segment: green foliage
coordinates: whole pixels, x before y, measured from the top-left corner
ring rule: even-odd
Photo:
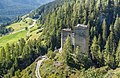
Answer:
[[[10,76],[10,78],[15,75],[15,71],[20,69],[21,70],[28,66],[29,65],[40,55],[46,54],[45,53],[45,51],[41,48],[42,46],[37,43],[39,42],[40,44],[39,40],[35,40],[26,42],[22,37],[16,44],[11,44],[13,45],[7,44],[5,48],[3,47],[0,52],[1,53],[0,56],[1,56],[0,59],[1,60],[0,63],[0,67],[1,71],[0,74],[2,75],[7,74],[4,76],[8,76],[6,77]],[[56,56],[52,56],[54,55],[54,53],[51,57],[54,57]],[[7,69],[9,70],[4,70]]]
[[[7,43],[10,43],[11,44],[18,41],[20,38],[24,38],[26,35],[26,31],[23,31],[13,34],[6,35],[1,38],[0,39],[0,45],[4,47]]]
[[[47,54],[48,58],[53,59],[54,59],[54,58],[56,55],[56,53],[50,50],[50,52],[49,50]]]
[[[71,70],[71,72],[73,68],[77,68],[80,69],[81,67],[86,68],[87,68],[88,65],[88,69],[93,64],[96,68],[97,67],[107,66],[113,69],[114,69],[118,66],[117,59],[116,61],[118,53],[116,55],[116,49],[118,44],[118,40],[116,43],[115,38],[116,32],[118,32],[116,37],[120,35],[118,35],[119,27],[120,26],[116,24],[116,19],[117,21],[120,15],[120,12],[118,12],[118,8],[120,8],[119,6],[116,6],[119,4],[119,0],[117,3],[115,0],[106,0],[108,1],[102,0],[97,0],[99,1],[94,0],[90,0],[89,2],[86,0],[63,0],[65,1],[60,0],[56,0],[48,5],[40,7],[36,11],[29,15],[34,18],[39,18],[39,19],[38,23],[44,27],[45,28],[43,31],[42,37],[45,41],[45,43],[49,49],[50,47],[53,51],[56,46],[57,48],[59,44],[60,46],[60,35],[61,29],[66,28],[72,28],[72,29],[79,23],[84,24],[88,24],[89,22],[90,38],[90,43],[89,41],[90,47],[89,52],[85,53],[82,53],[78,47],[75,54],[73,50],[72,49],[71,42],[69,36],[67,39],[65,43],[63,48],[62,55],[65,60],[63,60],[69,67],[70,65]],[[91,70],[91,74],[85,77],[89,77],[89,76],[94,78],[100,76],[98,77],[102,78],[104,74],[102,73],[99,74],[94,71]],[[55,77],[56,76],[54,72],[51,77]],[[116,25],[114,26],[119,26],[113,28],[113,24],[115,23]],[[92,60],[92,64],[91,63],[91,59]],[[117,19],[114,18],[118,17],[117,18]],[[111,27],[112,29],[112,30],[110,29]],[[89,58],[88,56],[89,53]]]
[[[111,32],[108,38],[105,48],[105,55],[104,53],[105,57],[104,55],[106,65],[107,65],[114,69],[114,67],[115,69],[118,65],[116,61],[116,58],[115,45],[113,32]]]
[[[77,69],[86,68],[86,69],[90,67],[92,64],[90,58],[89,58],[87,53],[83,53],[80,48],[81,47],[77,47],[75,51],[75,61],[76,67]]]
[[[68,36],[64,45],[63,49],[63,53],[61,54],[63,54],[63,58],[65,58],[65,63],[67,63],[67,65],[75,67],[74,66],[74,61],[72,53],[73,53],[71,41],[70,37]]]
[[[92,59],[93,61],[98,67],[103,65],[102,54],[101,50],[100,49],[100,45],[98,43],[96,36],[95,36],[93,40],[93,42],[91,48]]]
[[[60,33],[61,29],[66,28],[71,28],[73,29],[75,25],[79,24],[77,23],[88,24],[89,21],[90,29],[90,44],[91,48],[89,49],[90,53],[90,57],[93,59],[91,59],[95,65],[95,66],[100,67],[105,65],[104,59],[105,61],[106,57],[104,57],[106,54],[107,49],[111,49],[110,53],[112,53],[111,58],[111,62],[113,56],[115,60],[115,56],[112,54],[116,54],[115,51],[116,50],[119,38],[117,38],[117,41],[115,42],[114,34],[118,35],[116,37],[119,37],[118,32],[120,28],[119,27],[118,21],[119,21],[120,12],[118,12],[119,5],[118,7],[119,1],[117,2],[113,0],[112,1],[108,0],[107,1],[101,0],[97,0],[99,1],[92,0],[89,2],[86,0],[64,0],[66,1],[58,0],[54,1],[54,2],[47,5],[41,7],[31,14],[30,15],[34,18],[39,18],[39,24],[44,26],[43,35],[45,35],[41,37],[45,40],[45,44],[49,47],[47,48],[52,48],[53,51],[55,47],[60,47],[57,45],[60,45]],[[72,49],[68,49],[71,47],[67,47],[67,45],[66,45],[64,50],[63,48],[63,52],[66,52],[66,54],[63,53],[64,56],[67,57],[68,54],[69,58],[66,58],[72,61],[70,62],[74,62],[73,59],[74,55],[70,54],[72,53]],[[109,35],[111,36],[110,43],[111,44],[106,43],[109,41],[107,39]],[[115,23],[113,30],[109,30],[114,23]],[[110,48],[105,46],[106,44],[110,45]],[[96,35],[96,41],[94,38]],[[110,67],[112,68],[113,67],[114,69],[114,66]],[[40,18],[39,15],[40,15],[41,15]],[[114,47],[114,51],[113,49]],[[47,7],[49,8],[46,8]]]
[[[72,46],[70,37],[68,36],[64,45],[63,50],[63,55],[66,60],[67,60],[68,53],[69,54],[73,53],[72,52]]]
[[[105,19],[104,20],[102,26],[103,31],[102,34],[103,41],[105,42],[107,39],[108,33],[107,35],[108,31],[108,30]]]
[[[115,39],[116,37],[116,42],[117,44],[120,38],[120,18],[117,16],[119,15],[117,15],[114,25]]]
[[[60,48],[61,29],[66,28],[72,28],[72,29],[79,23],[83,24],[87,24],[89,23],[90,36],[90,40],[89,44],[90,48],[89,47],[89,52],[83,53],[77,48],[76,52],[73,51],[70,39],[70,37],[68,37],[65,44],[64,45],[62,53],[61,54],[61,58],[57,57],[59,62],[60,60],[59,59],[63,58],[62,60],[63,64],[65,62],[62,66],[58,67],[58,71],[57,69],[54,65],[56,59],[47,61],[48,63],[43,66],[42,69],[44,69],[44,72],[42,72],[42,76],[45,77],[52,77],[54,78],[56,76],[64,78],[65,77],[72,74],[71,78],[75,73],[77,69],[84,68],[86,69],[93,65],[96,67],[101,67],[105,65],[109,67],[110,68],[114,69],[119,66],[118,65],[119,53],[118,48],[119,35],[119,20],[120,14],[119,10],[120,6],[118,6],[120,3],[119,1],[111,0],[97,0],[99,1],[94,0],[90,0],[89,2],[86,0],[57,0],[55,1],[50,3],[46,5],[42,6],[35,11],[31,13],[30,12],[30,17],[34,18],[38,18],[37,24],[39,28],[40,27],[43,28],[42,33],[38,39],[39,40],[31,40],[26,42],[26,41],[22,39],[17,43],[13,45],[7,45],[1,52],[0,58],[4,59],[5,57],[5,60],[0,63],[0,74],[5,75],[3,74],[9,73],[5,76],[8,78],[12,76],[16,70],[21,69],[21,70],[32,63],[37,56],[45,54],[48,49],[53,50],[47,54],[51,57],[49,58],[56,58],[57,54],[55,55],[53,51],[56,49]],[[89,74],[85,77],[89,77],[93,78],[98,76],[101,78],[103,74],[99,75],[99,71],[97,74],[95,71],[90,70],[90,71],[86,72]],[[27,73],[25,78],[29,77]],[[4,69],[7,67],[8,71]],[[113,29],[113,25],[114,23],[114,27]],[[92,63],[91,65],[91,61],[92,59]],[[90,75],[89,73],[91,71]],[[63,70],[65,69],[66,71]],[[55,73],[58,72],[60,73]]]
[[[120,40],[116,51],[116,62],[119,63],[120,63]]]
[[[85,71],[81,71],[83,72],[83,76],[82,74],[83,78],[106,78],[104,77],[105,73],[107,73],[106,67],[102,67],[104,68],[97,68],[99,69],[93,68],[89,68],[89,69]]]
[[[34,61],[32,64],[23,70],[22,71],[18,70],[15,72],[15,76],[12,78],[35,78],[35,69],[36,65]]]

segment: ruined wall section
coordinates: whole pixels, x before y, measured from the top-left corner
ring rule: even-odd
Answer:
[[[89,39],[89,29],[87,25],[83,25],[79,24],[77,26],[76,25],[74,29],[75,37],[75,47],[79,46],[81,48],[82,52],[87,52],[88,51]]]
[[[72,41],[74,38],[72,34],[72,30],[70,29],[63,29],[61,33],[61,49],[62,49],[66,40],[68,36],[70,36],[72,44],[73,44],[73,41]]]
[[[69,29],[63,29],[61,33],[61,51],[63,47],[66,40],[69,35],[71,39],[71,42],[73,46],[74,49],[78,46],[81,48],[82,52],[87,52],[88,50],[89,45],[88,47],[89,43],[89,29],[87,25],[77,24],[79,25],[75,26],[73,30]]]

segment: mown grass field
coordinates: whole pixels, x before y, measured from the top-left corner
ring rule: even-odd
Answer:
[[[27,27],[33,23],[32,19],[25,19],[23,20],[19,21],[21,22],[14,23],[9,26],[7,26],[7,28],[12,27],[14,30],[14,32],[25,28],[26,27]]]
[[[18,33],[6,35],[0,38],[0,46],[4,46],[8,43],[12,43],[16,42],[21,38],[25,38],[26,36],[27,31],[23,30],[25,31],[18,32]]]
[[[12,27],[14,30],[15,31],[21,30],[22,29],[28,26],[28,24],[22,21],[12,24],[6,28]]]

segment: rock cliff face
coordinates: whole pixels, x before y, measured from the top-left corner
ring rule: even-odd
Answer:
[[[63,46],[67,37],[70,36],[71,40],[71,44],[72,43],[74,49],[78,46],[81,48],[82,52],[87,52],[88,51],[89,37],[89,31],[88,26],[80,24],[77,24],[79,25],[75,26],[73,30],[69,29],[63,29],[61,33],[61,48],[63,48]]]

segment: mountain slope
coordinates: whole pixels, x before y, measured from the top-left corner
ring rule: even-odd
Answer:
[[[43,78],[75,78],[79,77],[88,78],[106,78],[106,76],[105,76],[109,70],[113,69],[117,69],[117,67],[119,71],[120,56],[119,58],[120,52],[120,32],[119,34],[120,28],[120,10],[119,12],[120,7],[119,5],[120,3],[113,0],[102,0],[102,2],[95,0],[90,0],[90,2],[87,1],[89,0],[57,0],[55,1],[50,3],[42,6],[35,11],[30,14],[30,17],[35,18],[37,19],[36,24],[37,25],[30,29],[26,30],[32,32],[29,36],[28,34],[26,39],[20,39],[17,43],[10,45],[7,44],[6,48],[3,47],[1,51],[0,59],[1,63],[0,72],[3,76],[6,74],[6,78],[10,78],[15,75],[18,76],[20,75],[20,71],[18,72],[17,70],[23,70],[35,60],[38,56],[42,55],[47,54],[47,55],[49,59],[43,62],[43,66],[42,64],[40,68],[40,73]],[[60,48],[61,30],[65,28],[69,28],[73,29],[77,24],[84,24],[88,25],[90,31],[89,32],[90,39],[88,47],[89,46],[90,47],[88,52],[84,53],[81,50],[79,46],[74,51],[71,44],[71,42],[70,37],[68,37],[65,44],[64,45],[62,52],[59,53],[58,49]],[[26,73],[27,78],[32,73],[29,68],[30,72]],[[111,77],[111,73],[109,73],[107,77]],[[20,20],[26,22],[25,19]],[[11,26],[9,26],[13,28],[15,27]],[[38,58],[36,61],[39,60]],[[32,35],[32,40],[31,38]],[[4,70],[7,69],[9,70]]]
[[[7,0],[3,0],[1,1],[0,2],[0,23],[11,22],[9,21],[13,20],[16,16],[25,14],[38,7],[39,6],[40,6],[49,2],[54,1],[52,0],[9,0],[5,1]],[[8,20],[5,20],[6,19]]]

